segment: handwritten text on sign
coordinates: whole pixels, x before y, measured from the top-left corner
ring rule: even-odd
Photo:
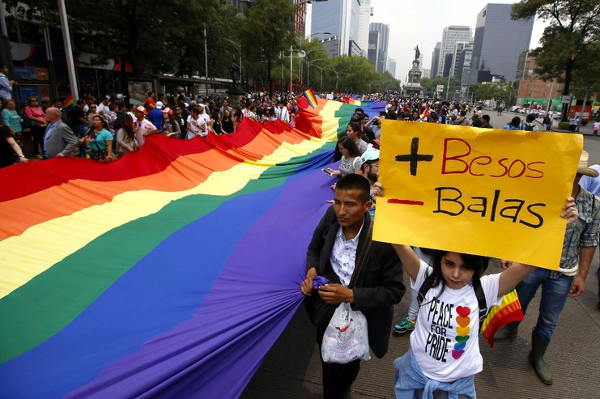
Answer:
[[[379,180],[385,187],[385,197],[378,199],[374,231],[376,240],[504,258],[551,269],[558,269],[566,221],[560,217],[561,209],[570,193],[583,143],[581,136],[557,133],[493,130],[425,123],[403,122],[386,120],[382,127]]]

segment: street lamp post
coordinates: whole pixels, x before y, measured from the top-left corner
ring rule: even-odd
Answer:
[[[309,50],[307,51],[301,50],[301,55],[300,53],[299,57],[305,60],[308,55],[317,50],[319,50],[319,48],[314,48],[316,49]],[[302,66],[303,66],[301,61],[299,64],[299,68],[300,84],[302,85],[303,70]],[[324,32],[316,32],[309,35],[309,38],[313,37],[313,36],[321,34],[324,35],[331,35],[331,33],[326,31],[322,31]],[[321,1],[325,1],[323,0],[318,0]]]
[[[338,71],[335,70],[331,68],[327,67],[327,68],[324,69],[330,70],[330,71],[335,73],[336,75],[336,82],[335,89],[337,93],[338,87],[339,74]]]
[[[204,23],[204,32],[203,30],[204,36],[205,57],[205,72],[206,76],[205,91],[207,98],[208,96],[208,53],[207,40],[207,36],[206,23]]]
[[[321,58],[317,59],[305,62],[307,63],[307,86],[310,86],[310,68],[311,64],[317,61],[321,61],[325,59],[326,58]]]

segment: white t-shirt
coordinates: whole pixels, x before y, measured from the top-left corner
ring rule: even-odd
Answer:
[[[211,119],[205,113],[201,113],[196,120],[190,115],[188,116],[187,121],[189,124],[187,136],[187,139],[192,139],[197,136],[198,133],[202,137],[206,137],[208,133],[208,123]],[[205,125],[204,130],[202,129],[202,125]]]
[[[441,285],[430,289],[427,293],[419,309],[416,326],[410,338],[410,344],[415,357],[423,372],[427,377],[440,382],[451,382],[461,378],[477,374],[483,370],[483,360],[479,350],[479,305],[473,288],[470,283],[459,289],[453,289],[446,286],[439,298],[434,298],[441,290]],[[487,304],[493,304],[497,302],[500,273],[481,277],[481,283]],[[421,260],[420,268],[414,287],[418,292],[426,277],[426,272],[431,273],[432,268]]]

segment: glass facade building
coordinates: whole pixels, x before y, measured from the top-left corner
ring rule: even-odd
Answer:
[[[487,4],[478,15],[475,33],[473,53],[473,68],[479,72],[472,76],[479,77],[478,81],[481,82],[484,76],[502,78],[508,81],[515,81],[519,55],[528,50],[531,39],[534,19],[512,20],[510,16],[512,4]]]

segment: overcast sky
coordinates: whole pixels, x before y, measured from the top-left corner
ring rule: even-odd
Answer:
[[[390,25],[388,56],[396,60],[396,78],[404,83],[414,57],[414,48],[417,44],[423,56],[423,67],[429,69],[431,65],[431,58],[436,42],[441,41],[443,28],[450,25],[461,25],[470,26],[474,33],[478,13],[489,3],[513,4],[514,0],[503,1],[499,0],[491,2],[484,0],[420,0],[416,1],[400,0],[370,0],[374,11],[371,22],[380,22]],[[530,48],[537,48],[545,23],[536,19],[533,29]]]

